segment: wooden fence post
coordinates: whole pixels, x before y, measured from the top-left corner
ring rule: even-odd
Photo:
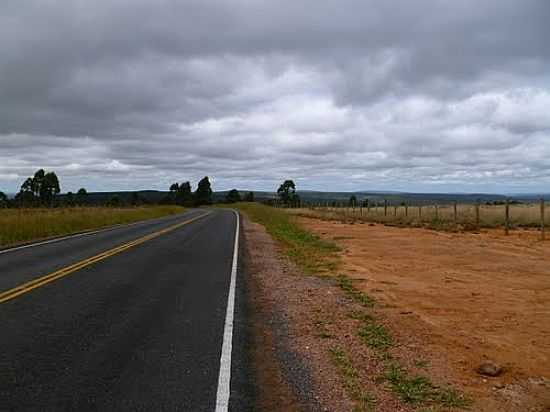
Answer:
[[[398,216],[397,215],[398,206],[396,204],[394,207],[394,217]]]
[[[480,226],[480,203],[479,198],[477,201],[476,199],[475,210],[475,217],[476,229],[479,230]]]
[[[421,221],[422,215],[422,207],[420,204],[418,207],[418,212],[419,218]]]
[[[405,203],[405,217],[408,217],[408,205],[409,204]]]
[[[456,226],[458,222],[457,209],[457,201],[455,200],[453,205],[454,213],[454,222],[455,226]]]
[[[387,199],[384,199],[384,216],[387,216],[387,208],[388,204],[387,203]]]
[[[544,198],[541,198],[540,204],[541,218],[541,240],[545,241],[545,202]]]
[[[505,205],[505,235],[508,236],[509,234],[509,200],[510,199],[506,198]]]

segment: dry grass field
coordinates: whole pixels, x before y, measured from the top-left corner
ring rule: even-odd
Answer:
[[[325,207],[288,209],[289,213],[332,220],[373,222],[402,225],[421,226],[451,230],[470,230],[477,229],[476,205],[457,205],[456,222],[454,209],[453,205],[437,206],[407,206],[388,206],[385,213],[383,206],[367,208],[339,208]],[[540,203],[515,205],[509,205],[509,226],[511,230],[519,228],[541,228],[541,212]],[[479,228],[491,228],[504,227],[506,211],[505,205],[479,205]],[[544,213],[545,225],[550,225],[550,207],[546,206]]]
[[[133,207],[123,208],[101,207],[43,208],[17,209],[0,209],[0,247],[7,246],[39,239],[62,235],[114,225],[128,223],[170,215],[182,212],[184,208],[177,206],[152,206],[150,207]]]

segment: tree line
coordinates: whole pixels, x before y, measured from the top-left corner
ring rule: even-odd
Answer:
[[[92,199],[85,188],[81,188],[75,193],[70,192],[60,195],[61,187],[59,179],[55,172],[39,169],[34,175],[26,179],[21,186],[19,191],[13,199],[9,199],[6,194],[0,191],[0,207],[48,207],[65,206],[104,205],[110,206],[139,205],[150,203],[173,204],[189,207],[214,204],[213,192],[209,177],[205,176],[198,183],[194,192],[190,181],[172,183],[169,187],[168,194],[162,198],[152,202],[138,193],[124,194],[124,198],[119,194],[114,194],[98,202],[97,197],[101,198],[101,194],[95,193]],[[293,180],[286,180],[278,187],[277,194],[280,203],[295,207],[300,204],[300,198],[296,191],[296,186]],[[226,203],[247,202],[255,202],[254,192],[250,191],[243,195],[238,189],[231,189],[226,193],[224,198],[216,200]]]

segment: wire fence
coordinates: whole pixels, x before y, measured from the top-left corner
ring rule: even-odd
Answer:
[[[548,209],[545,202],[542,198],[539,202],[527,204],[507,201],[497,205],[476,203],[472,204],[463,204],[453,203],[449,204],[417,205],[410,205],[404,202],[393,204],[387,200],[380,202],[362,202],[358,205],[334,202],[310,202],[292,206],[297,209],[310,212],[320,217],[345,221],[358,221],[388,223],[416,226],[429,226],[433,227],[463,230],[478,230],[482,228],[502,228],[507,236],[511,230],[519,228],[537,228],[540,232],[540,236],[543,241],[546,236],[546,224],[549,220]]]

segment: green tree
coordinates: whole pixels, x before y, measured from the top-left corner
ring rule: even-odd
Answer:
[[[237,189],[233,189],[229,191],[226,196],[226,202],[229,203],[233,203],[240,202],[241,200],[240,194],[238,190]]]
[[[60,194],[60,187],[59,180],[55,172],[49,172],[44,175],[40,188],[40,200],[44,203],[50,204],[51,205],[56,195]]]
[[[291,180],[285,180],[279,187],[277,191],[279,198],[284,204],[288,204],[293,203],[296,199],[296,190],[295,183]]]
[[[212,204],[212,191],[208,176],[206,176],[199,181],[195,195],[195,205]]]
[[[60,193],[60,186],[58,178],[54,171],[46,173],[43,169],[39,169],[32,177],[27,178],[23,184],[17,197],[17,200],[26,203],[33,202],[37,199],[44,204],[52,204],[55,196]]]
[[[78,204],[82,204],[86,203],[88,195],[88,193],[86,189],[85,188],[81,188],[77,191],[76,196],[76,201]]]
[[[0,207],[6,207],[8,204],[8,199],[7,195],[4,192],[0,191]]]
[[[254,202],[254,192],[250,191],[245,195],[244,200],[246,202]]]
[[[189,181],[185,181],[187,182],[184,182],[179,185],[178,198],[179,202],[183,205],[188,205],[192,203],[193,197],[192,189],[191,185]]]
[[[114,194],[116,195],[110,196],[112,197],[108,200],[107,205],[113,207],[119,207],[121,204],[121,199],[118,195]]]

